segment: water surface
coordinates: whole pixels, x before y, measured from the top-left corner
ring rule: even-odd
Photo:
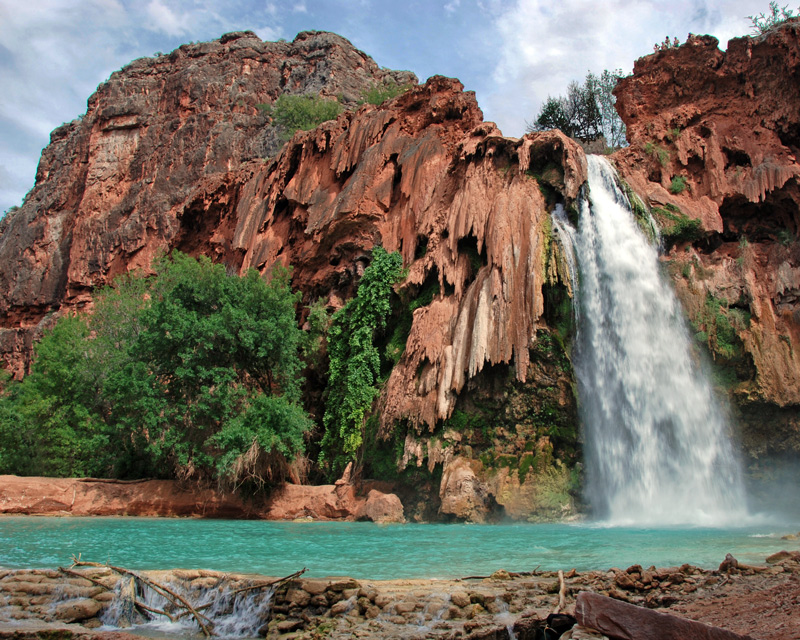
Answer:
[[[358,522],[289,522],[137,518],[52,518],[0,517],[0,567],[17,568],[69,566],[72,554],[82,554],[82,559],[138,569],[198,568],[279,576],[307,567],[309,576],[347,575],[362,579],[449,578],[489,574],[501,568],[511,571],[574,569],[585,570],[639,565],[674,566],[686,562],[706,568],[715,568],[729,552],[742,562],[763,562],[765,556],[784,548],[797,548],[799,543],[781,540],[779,536],[798,531],[799,525],[751,526],[737,529],[604,527],[587,524],[501,524],[497,525],[433,524],[380,525]]]

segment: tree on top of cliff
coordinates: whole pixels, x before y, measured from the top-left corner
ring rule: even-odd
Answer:
[[[769,3],[769,13],[761,13],[757,16],[751,15],[746,17],[751,21],[752,35],[756,36],[764,34],[790,19],[797,17],[792,9],[788,9],[788,5],[780,7],[777,2],[773,1]]]
[[[287,142],[298,130],[308,131],[315,128],[324,122],[331,120],[337,117],[342,110],[342,105],[336,100],[328,99],[313,95],[301,95],[281,94],[273,105],[258,105],[263,111],[272,117],[274,125],[280,129],[280,139]]]
[[[612,92],[622,74],[621,70],[610,71],[604,70],[600,76],[588,72],[583,85],[574,81],[569,84],[566,96],[548,97],[535,121],[526,128],[528,132],[559,129],[568,136],[586,142],[595,140],[604,135],[609,146],[616,148],[626,145],[625,126],[615,109],[615,98]]]

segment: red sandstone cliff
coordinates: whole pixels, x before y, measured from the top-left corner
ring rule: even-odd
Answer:
[[[702,230],[692,241],[678,242],[666,256],[679,295],[702,340],[705,333],[716,361],[736,373],[728,383],[744,419],[746,445],[756,457],[766,452],[800,451],[800,309],[800,190],[799,186],[800,116],[797,81],[800,74],[800,21],[794,19],[760,37],[731,39],[726,52],[719,51],[717,40],[709,36],[695,37],[682,46],[638,59],[632,76],[623,79],[615,91],[618,109],[627,126],[630,146],[614,156],[625,179],[657,212],[667,207],[700,221]],[[715,340],[716,323],[735,316],[744,321],[732,325],[737,337],[732,345]],[[687,187],[680,191],[682,177]]]
[[[0,352],[16,373],[24,368],[32,337],[52,313],[87,304],[93,288],[130,269],[147,268],[156,252],[172,249],[211,256],[237,272],[252,267],[264,272],[279,262],[294,267],[292,284],[309,302],[323,296],[335,308],[351,295],[372,246],[400,251],[410,274],[401,286],[410,296],[434,281],[440,290],[429,305],[415,310],[406,348],[380,396],[381,434],[406,424],[403,463],[444,467],[440,485],[428,491],[441,497],[442,513],[480,520],[498,503],[520,518],[538,501],[569,511],[569,497],[559,489],[544,501],[541,486],[565,486],[570,471],[556,458],[544,415],[576,415],[569,374],[539,337],[549,324],[547,287],[569,287],[548,228],[553,198],[571,203],[586,178],[582,149],[557,131],[509,139],[484,120],[473,95],[454,80],[436,77],[383,105],[354,107],[360,90],[388,76],[405,83],[409,75],[385,71],[333,34],[300,34],[292,44],[266,43],[246,33],[226,36],[217,42],[185,46],[165,57],[136,62],[111,77],[90,100],[86,117],[56,130],[39,166],[36,188],[20,211],[3,223],[0,238]],[[800,264],[796,150],[800,118],[797,107],[798,25],[793,22],[761,39],[736,39],[724,54],[708,36],[641,60],[617,90],[620,113],[627,124],[632,145],[614,156],[623,176],[651,207],[675,206],[704,225],[701,238],[679,243],[669,255],[679,292],[701,328],[707,295],[748,310],[753,319],[737,333],[743,352],[728,364],[737,370],[741,411],[773,412],[767,429],[751,427],[745,435],[752,451],[800,450],[796,405],[800,402],[799,330]],[[308,133],[300,132],[271,159],[263,159],[277,144],[273,127],[255,105],[273,100],[283,91],[341,94],[352,110]],[[485,463],[472,454],[475,442],[453,428],[430,436],[457,407],[471,408],[479,397],[492,412],[493,434],[478,443],[499,456]],[[503,457],[543,461],[544,477],[502,467]],[[674,176],[683,176],[688,186],[680,195],[669,191]]]
[[[89,99],[86,115],[53,131],[39,164],[35,186],[20,209],[0,225],[0,354],[17,375],[21,374],[30,355],[31,339],[51,312],[86,304],[93,289],[134,268],[148,268],[155,253],[175,248],[194,254],[204,251],[238,268],[242,255],[230,251],[231,224],[242,178],[238,171],[251,172],[280,147],[274,128],[257,105],[272,102],[282,93],[338,96],[346,106],[355,106],[362,91],[379,82],[417,83],[413,73],[381,70],[372,59],[335,33],[301,32],[292,43],[263,42],[251,32],[230,33],[213,42],[185,45],[165,56],[139,59],[114,74]]]

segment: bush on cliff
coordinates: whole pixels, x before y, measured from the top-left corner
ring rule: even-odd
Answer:
[[[350,460],[354,460],[363,442],[365,419],[378,393],[377,385],[381,369],[380,351],[376,343],[377,334],[385,328],[387,319],[391,312],[391,298],[394,286],[402,277],[402,257],[396,252],[390,254],[380,247],[373,249],[371,264],[366,268],[359,284],[356,296],[334,314],[327,338],[330,363],[326,408],[323,420],[325,431],[321,445],[321,462],[327,463],[330,472],[336,476]]]
[[[289,273],[278,268],[267,283],[254,270],[242,277],[227,274],[225,267],[177,253],[156,263],[156,274],[150,278],[127,277],[99,295],[94,315],[62,318],[40,343],[32,373],[22,382],[8,386],[0,404],[0,472],[51,475],[98,475],[215,478],[240,483],[244,478],[262,480],[303,447],[303,435],[313,425],[299,404],[301,364],[299,353],[302,335],[295,318],[296,295],[289,289]]]
[[[299,130],[307,131],[315,128],[324,122],[334,119],[342,112],[342,106],[338,101],[311,95],[299,95],[281,94],[272,105],[260,105],[263,111],[272,117],[274,125],[281,129],[281,139],[286,142]]]

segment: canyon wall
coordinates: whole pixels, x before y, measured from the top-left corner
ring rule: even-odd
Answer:
[[[30,364],[32,342],[63,312],[91,307],[91,292],[124,272],[149,269],[154,256],[173,249],[209,257],[239,274],[253,267],[266,276],[277,263],[292,267],[292,287],[302,292],[304,306],[321,298],[332,311],[352,297],[374,246],[400,252],[408,276],[395,288],[403,306],[417,301],[401,336],[405,344],[382,389],[374,417],[368,421],[363,473],[394,482],[409,517],[484,520],[504,515],[522,519],[573,514],[580,477],[580,448],[569,346],[572,330],[570,276],[551,232],[550,213],[556,204],[572,207],[586,178],[586,160],[580,146],[557,131],[508,138],[484,119],[475,99],[458,81],[436,76],[379,106],[359,105],[361,93],[378,82],[416,83],[411,73],[386,71],[337,35],[313,32],[299,34],[293,43],[265,43],[246,31],[209,43],[185,45],[169,55],[138,61],[111,76],[90,99],[86,116],[54,131],[40,163],[36,184],[21,209],[0,222],[0,352],[9,370],[19,377]],[[726,54],[707,36],[642,59],[615,92],[632,144],[612,156],[623,176],[663,228],[667,265],[697,333],[733,398],[749,463],[800,450],[800,355],[800,254],[796,150],[800,129],[797,105],[798,23],[791,22],[761,38],[733,40]],[[299,131],[284,146],[261,105],[274,102],[281,93],[335,95],[348,110],[310,132]],[[318,416],[321,389],[311,390],[307,399]]]
[[[756,473],[769,475],[778,459],[795,460],[800,448],[800,220],[797,153],[800,148],[800,114],[797,91],[800,68],[800,20],[791,20],[759,37],[733,38],[724,53],[713,36],[691,37],[686,44],[637,60],[632,76],[623,79],[616,88],[617,108],[627,127],[630,146],[614,155],[617,165],[628,183],[643,199],[662,228],[666,251],[665,262],[700,344],[706,346],[716,383],[729,393],[747,463]]]
[[[0,350],[9,370],[19,377],[30,364],[32,342],[62,313],[91,308],[91,292],[129,270],[148,270],[155,255],[172,250],[208,256],[240,274],[253,267],[265,275],[277,264],[293,267],[292,287],[302,292],[304,305],[322,298],[333,311],[350,298],[375,246],[400,252],[408,275],[396,290],[405,304],[426,295],[431,299],[413,311],[402,352],[382,391],[365,472],[392,478],[408,501],[423,497],[410,515],[482,520],[504,511],[522,519],[541,509],[549,515],[571,513],[577,455],[577,427],[569,361],[547,325],[548,291],[566,299],[568,278],[551,239],[548,210],[556,200],[571,203],[585,179],[585,159],[579,145],[555,131],[511,140],[484,121],[474,96],[456,80],[435,77],[380,106],[359,105],[359,95],[379,82],[416,83],[411,73],[384,71],[338,35],[302,32],[293,43],[264,43],[248,32],[225,35],[217,42],[184,46],[166,56],[139,60],[111,76],[90,99],[86,116],[55,131],[40,163],[35,187],[20,210],[3,222],[0,238]],[[260,106],[285,92],[337,96],[348,110],[310,132],[299,131],[276,153],[276,131]]]

